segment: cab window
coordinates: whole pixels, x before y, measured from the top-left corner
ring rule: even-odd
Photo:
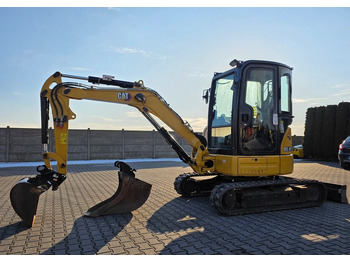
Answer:
[[[281,112],[285,112],[289,113],[291,112],[290,99],[291,101],[290,94],[291,96],[290,87],[290,74],[286,73],[285,74],[281,76],[281,95],[280,110]]]
[[[232,117],[232,107],[234,92],[234,87],[233,89],[234,81],[234,74],[216,80],[214,97],[211,127],[211,148],[228,148],[232,147],[231,131]]]

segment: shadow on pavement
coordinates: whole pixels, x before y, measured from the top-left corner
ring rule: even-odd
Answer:
[[[1,241],[7,238],[15,235],[23,231],[28,230],[28,227],[25,227],[21,221],[1,228],[0,229],[0,241]]]
[[[205,220],[202,219],[209,216],[220,216],[215,214],[217,212],[210,205],[209,197],[196,197],[192,198],[178,197],[167,203],[155,212],[147,222],[147,228],[156,233],[165,233],[191,229],[205,226]]]
[[[289,210],[229,217],[220,215],[211,207],[207,198],[187,198],[179,197],[169,202],[156,211],[147,222],[147,228],[156,233],[163,233],[172,239],[160,252],[160,254],[233,254],[237,255],[242,254],[315,254],[349,254],[350,244],[348,240],[350,236],[350,206],[326,202],[322,207]]]
[[[125,214],[110,215],[94,218],[90,218],[83,216],[76,220],[70,233],[63,239],[59,242],[55,244],[50,248],[40,254],[46,255],[61,254],[73,254],[77,255],[81,254],[88,255],[92,255],[97,253],[110,241],[123,230],[126,225],[130,222],[133,216],[131,213],[123,213]]]

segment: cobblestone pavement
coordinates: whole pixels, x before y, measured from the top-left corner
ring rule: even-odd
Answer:
[[[188,198],[180,197],[173,188],[173,181],[179,174],[191,171],[190,168],[179,162],[147,162],[130,164],[137,169],[137,177],[153,185],[150,197],[142,207],[128,214],[110,215],[97,218],[87,218],[82,216],[88,208],[111,196],[117,188],[117,171],[112,164],[69,165],[68,178],[57,191],[50,190],[40,196],[35,225],[30,229],[24,228],[11,206],[9,196],[10,189],[21,177],[36,175],[35,167],[20,167],[0,168],[0,255],[11,254],[127,254],[232,254],[350,254],[350,205],[331,202],[327,202],[319,208],[302,209],[229,217],[219,215],[210,204],[208,197]],[[301,160],[296,162],[293,177],[309,179],[316,179],[326,182],[350,185],[350,172],[340,169],[337,163],[321,162],[309,162]]]

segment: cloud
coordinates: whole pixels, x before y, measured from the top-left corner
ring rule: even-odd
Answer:
[[[187,121],[195,132],[202,132],[203,130],[207,125],[207,119],[205,118],[181,117],[186,124],[186,120]],[[141,125],[142,123],[139,123],[144,120],[144,119],[141,113],[137,110],[134,111],[128,111],[124,113],[124,115],[126,119],[130,119],[130,121],[133,119],[139,119],[136,123],[138,124],[135,124],[131,125],[133,129],[136,129],[136,125],[137,126],[142,127],[141,130],[146,126],[149,128],[149,126],[147,120],[145,120],[145,124],[146,123],[143,127]],[[170,128],[168,129],[166,124],[160,119],[156,116],[152,115],[156,120],[160,126],[164,126],[167,128],[166,129],[170,130]]]
[[[69,67],[69,69],[77,71],[90,71],[92,70],[88,68],[78,67]]]
[[[336,84],[330,87],[332,89],[337,89],[333,91],[334,93],[330,95],[333,96],[345,96],[350,95],[350,90],[349,92],[350,86],[350,84],[348,83],[338,83],[340,84]]]
[[[328,98],[304,98],[306,99],[293,98],[292,101],[294,103],[311,103],[315,104],[316,103],[320,100],[324,100]]]
[[[291,127],[290,125],[292,131],[292,135],[294,135],[303,136],[304,134],[304,127],[305,127],[304,123],[292,123]]]
[[[117,47],[111,46],[110,49],[111,50],[115,53],[122,54],[141,55],[145,57],[150,58],[162,60],[164,60],[168,57],[158,54],[156,54],[152,52],[146,51],[142,49],[129,47]]]
[[[337,89],[341,88],[340,89],[344,88],[348,88],[350,85],[349,84],[341,83],[342,84],[337,84],[330,87],[334,89],[336,88]]]
[[[138,118],[142,117],[142,114],[137,110],[133,111],[131,111],[125,112],[125,116],[128,118]]]
[[[341,91],[337,93],[332,94],[331,96],[341,96],[350,95],[350,91],[346,90],[348,91]]]
[[[112,50],[117,53],[124,54],[140,54],[146,56],[150,56],[150,53],[147,52],[141,49],[126,47],[111,47]]]
[[[85,115],[78,118],[74,121],[70,121],[70,127],[80,129],[84,128],[88,128],[98,130],[123,130],[121,129],[130,130],[147,130],[151,131],[154,127],[144,118],[143,118],[142,114],[135,109],[135,112],[129,111],[121,115],[117,113],[115,117],[111,117],[99,115],[93,115],[89,116]]]
[[[112,122],[114,123],[121,122],[119,118],[111,118],[103,116],[96,115],[92,115],[91,118],[93,118],[97,121],[110,122],[110,123]]]
[[[202,132],[203,130],[207,125],[207,119],[205,118],[193,118],[187,117],[189,118],[183,117],[183,120],[188,122],[191,126],[194,131],[198,132]]]

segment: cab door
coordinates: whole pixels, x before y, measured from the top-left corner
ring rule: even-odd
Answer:
[[[240,155],[262,155],[277,154],[278,150],[277,142],[278,138],[278,105],[277,82],[278,67],[270,65],[261,65],[250,64],[243,69],[239,103],[238,126],[239,131],[238,146]]]

